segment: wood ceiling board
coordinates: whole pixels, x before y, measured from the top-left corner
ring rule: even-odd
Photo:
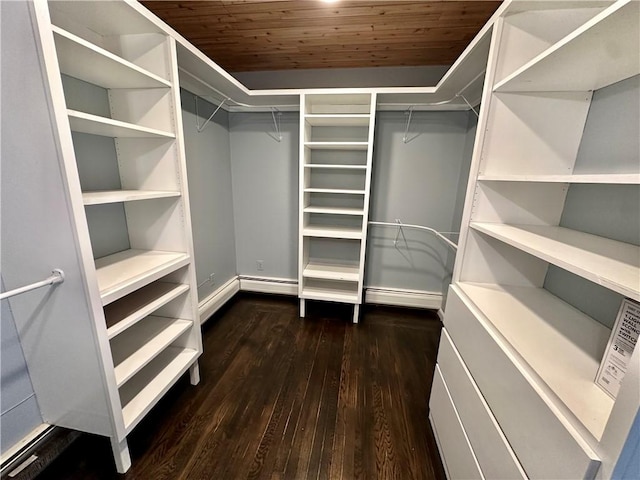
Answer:
[[[430,2],[426,1],[382,1],[378,2],[342,1],[335,4],[325,4],[317,0],[273,1],[147,1],[141,2],[227,71],[249,71],[306,68],[337,68],[383,66],[408,66],[452,64],[498,7],[501,2],[485,1]]]

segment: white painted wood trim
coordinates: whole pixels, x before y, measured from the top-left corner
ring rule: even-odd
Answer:
[[[28,434],[4,452],[0,457],[0,472],[3,476],[6,472],[18,458],[22,452],[41,442],[52,433],[55,427],[47,423],[42,423],[29,432]]]
[[[443,295],[438,292],[432,292],[416,290],[373,287],[365,287],[365,303],[437,310],[441,310]],[[265,293],[298,296],[298,282],[294,279],[262,277],[247,277],[239,276],[240,290],[258,293]]]
[[[244,277],[240,276],[240,290],[259,293],[265,293],[298,296],[298,282],[293,279],[272,278],[262,277]]]
[[[372,287],[366,288],[365,303],[427,309],[437,310],[441,309],[442,303],[442,294],[437,292],[433,292],[403,289],[391,289]]]
[[[236,294],[240,289],[240,282],[238,277],[236,275],[198,304],[198,311],[201,325],[203,324]]]

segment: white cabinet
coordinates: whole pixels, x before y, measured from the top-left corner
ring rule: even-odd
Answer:
[[[186,171],[182,135],[175,42],[142,7],[134,3],[38,1],[33,6],[42,52],[42,61],[47,80],[63,168],[63,180],[76,227],[77,248],[84,267],[84,286],[92,306],[93,338],[79,338],[75,341],[97,346],[104,370],[100,383],[108,400],[109,429],[94,430],[77,418],[71,427],[110,436],[118,471],[125,472],[130,464],[126,436],[187,369],[194,385],[199,381],[197,360],[202,351],[195,278]],[[119,234],[123,241],[117,246],[96,247],[106,232]],[[107,106],[99,107],[100,99],[74,91],[74,83],[89,84],[84,92],[97,92],[106,99]],[[104,168],[116,172],[117,179],[105,188]],[[42,403],[64,400],[40,397]],[[52,358],[50,368],[55,369],[56,358]]]
[[[301,95],[300,110],[299,264],[298,284],[300,303],[300,316],[305,317],[305,300],[319,300],[354,304],[354,323],[358,322],[359,306],[362,302],[364,269],[371,174],[376,98],[374,93],[320,93]]]
[[[638,50],[640,3],[623,1],[615,2],[513,2],[494,27],[489,63],[456,264],[444,321],[447,338],[468,369],[528,478],[609,478],[640,402],[633,370],[615,401],[594,383],[616,312],[592,313],[588,291],[619,302],[625,297],[640,300],[640,239],[623,224],[640,216],[637,192],[640,184],[640,161],[636,131],[628,149],[604,129],[597,133],[603,153],[599,159],[583,162],[592,132],[585,127],[589,115],[601,115],[594,101],[600,90],[626,80],[631,85],[640,73]],[[623,204],[623,213],[577,205],[586,198],[594,204]],[[638,125],[638,104],[622,106],[632,125]],[[552,285],[550,277],[559,275],[574,287]],[[582,293],[567,295],[564,290],[573,288]],[[637,348],[631,362],[640,358]],[[447,361],[441,352],[438,361]]]

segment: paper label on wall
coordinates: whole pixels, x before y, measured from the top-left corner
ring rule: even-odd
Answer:
[[[632,354],[640,333],[640,304],[625,298],[622,303],[606,350],[597,375],[596,382],[602,389],[615,399],[618,392]]]

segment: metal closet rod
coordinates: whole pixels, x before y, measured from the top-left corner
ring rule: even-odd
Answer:
[[[406,224],[402,223],[398,218],[395,223],[387,222],[369,221],[368,224],[371,225],[376,225],[392,227],[396,227],[400,229],[405,228],[410,228],[414,229],[427,231],[433,234],[442,241],[455,251],[457,251],[457,244],[456,244],[444,236],[443,233],[456,234],[459,232],[440,232],[432,228],[426,226],[410,224]]]
[[[196,76],[181,68],[179,68],[180,71],[197,81],[209,89],[220,95],[220,98],[216,98],[210,95],[196,95],[206,100],[207,98],[215,100],[221,107],[223,103],[233,102],[235,105],[246,108],[266,108],[273,109],[282,108],[299,107],[299,104],[263,105],[253,105],[236,101],[208,83]],[[485,74],[486,70],[483,70],[470,81],[451,98],[437,102],[415,103],[408,104],[396,103],[378,103],[378,105],[385,106],[399,106],[408,107],[431,106],[438,106],[447,104],[452,102],[458,98],[462,98],[472,111],[478,116],[478,113],[462,94],[466,89],[470,86],[480,77]]]
[[[52,275],[41,281],[37,282],[18,288],[6,292],[0,293],[0,300],[4,300],[4,299],[24,293],[46,286],[58,284],[63,283],[65,278],[64,273],[61,269],[55,269],[52,271]]]

